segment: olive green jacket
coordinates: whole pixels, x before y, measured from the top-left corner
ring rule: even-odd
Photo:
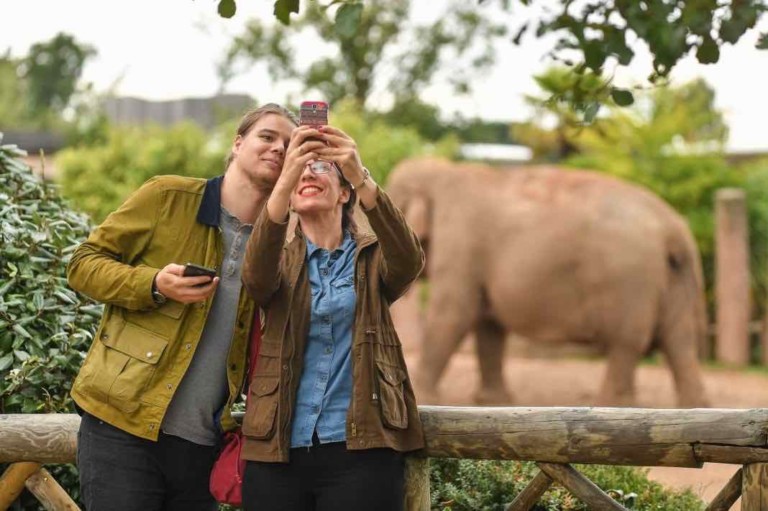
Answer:
[[[76,404],[89,413],[123,430],[140,437],[156,440],[164,414],[195,353],[212,300],[188,305],[170,300],[160,307],[152,300],[151,289],[154,277],[166,264],[191,262],[219,269],[223,258],[221,231],[219,225],[221,176],[210,180],[172,176],[160,176],[149,180],[102,223],[74,253],[68,266],[68,281],[72,288],[106,305],[100,325],[71,392]],[[247,346],[255,305],[244,289],[241,293],[227,369],[230,395],[220,419],[222,430],[230,430],[236,427],[229,408],[242,387]]]
[[[412,451],[424,447],[423,432],[400,341],[395,331],[389,311],[389,305],[402,295],[423,269],[424,255],[418,240],[402,216],[383,191],[379,190],[376,206],[364,212],[375,234],[356,234],[355,287],[357,297],[352,346],[353,387],[346,423],[347,448],[364,449],[386,447],[399,451]],[[286,243],[288,225],[272,222],[265,207],[254,226],[243,264],[243,282],[259,306],[265,309],[267,318],[258,360],[250,387],[242,430],[245,438],[241,453],[243,459],[272,462],[288,462],[292,416],[304,359],[303,354],[309,330],[311,300],[306,257],[306,242],[300,230],[290,242]]]

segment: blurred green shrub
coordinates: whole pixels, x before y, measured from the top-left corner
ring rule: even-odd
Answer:
[[[56,159],[58,174],[57,178],[61,184],[63,194],[81,209],[90,214],[95,222],[99,223],[122,203],[130,193],[151,177],[162,174],[172,174],[199,177],[211,177],[224,172],[224,162],[229,146],[225,146],[215,137],[209,136],[199,127],[190,123],[182,123],[170,128],[164,128],[156,126],[128,127],[109,127],[105,143],[69,148],[58,153]]]

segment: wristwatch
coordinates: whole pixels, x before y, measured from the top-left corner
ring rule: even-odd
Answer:
[[[167,300],[166,296],[161,293],[157,288],[155,280],[153,279],[151,291],[152,297],[155,304],[160,305],[164,304]]]

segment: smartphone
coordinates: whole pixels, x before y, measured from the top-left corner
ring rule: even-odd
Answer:
[[[299,121],[300,125],[319,126],[323,126],[328,124],[328,119],[329,107],[327,103],[322,101],[303,101],[300,106],[299,115]]]
[[[208,276],[212,279],[217,276],[216,270],[188,262],[185,266],[183,272],[183,276],[187,277],[190,276]]]

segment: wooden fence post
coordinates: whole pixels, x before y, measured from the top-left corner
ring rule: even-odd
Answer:
[[[716,194],[716,306],[717,310],[716,353],[717,360],[730,364],[745,365],[749,362],[750,280],[749,263],[748,230],[745,192],[740,189],[729,188],[718,190]]]
[[[429,458],[410,455],[406,455],[405,462],[405,511],[430,511],[430,503]]]
[[[74,501],[58,483],[45,468],[41,468],[26,481],[26,487],[40,502],[47,511],[80,511],[80,509]]]
[[[768,511],[768,464],[764,463],[752,463],[743,466],[741,511]]]
[[[17,499],[24,489],[26,480],[41,468],[41,464],[33,462],[18,462],[10,465],[0,477],[0,511],[4,511]]]

